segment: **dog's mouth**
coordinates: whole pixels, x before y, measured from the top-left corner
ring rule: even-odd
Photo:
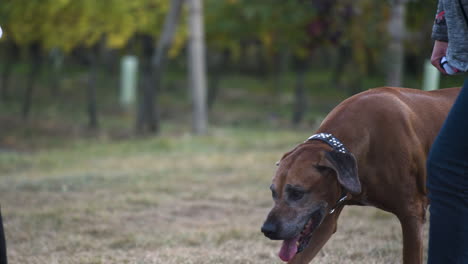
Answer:
[[[284,240],[281,248],[278,255],[279,255],[280,259],[286,262],[292,259],[296,254],[301,252],[307,247],[314,232],[321,223],[325,217],[324,209],[320,208],[313,212],[304,226],[300,234],[290,239]]]

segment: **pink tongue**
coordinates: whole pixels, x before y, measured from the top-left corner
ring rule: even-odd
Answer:
[[[281,248],[279,252],[279,258],[285,262],[286,262],[292,259],[296,253],[297,251],[297,244],[296,244],[299,239],[299,236],[296,237],[288,240],[284,240]]]

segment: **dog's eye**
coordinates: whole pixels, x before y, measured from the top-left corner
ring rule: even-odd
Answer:
[[[333,170],[330,168],[325,166],[321,166],[317,165],[315,167],[319,172],[323,174],[327,174],[331,172]]]
[[[277,198],[277,194],[275,190],[271,190],[273,200],[275,200]]]
[[[304,192],[303,191],[295,190],[290,190],[288,193],[288,199],[292,201],[297,201],[303,198],[304,194]]]

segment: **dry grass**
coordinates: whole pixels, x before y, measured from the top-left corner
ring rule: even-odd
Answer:
[[[76,143],[64,149],[37,152],[33,154],[0,153],[0,199],[4,216],[10,263],[45,263],[139,263],[281,263],[276,256],[280,244],[263,237],[259,230],[271,203],[268,187],[275,168],[274,164],[281,154],[309,135],[301,132],[284,132],[250,131],[239,129],[215,129],[211,136],[201,137],[182,136],[176,137],[167,135],[156,139],[136,140],[119,143],[102,143],[96,142]],[[401,233],[399,224],[394,216],[371,208],[347,207],[341,215],[339,229],[313,263],[401,263]]]

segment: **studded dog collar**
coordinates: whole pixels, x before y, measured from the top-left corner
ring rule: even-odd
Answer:
[[[315,134],[309,137],[305,142],[307,142],[313,140],[318,140],[326,143],[331,146],[334,150],[344,154],[350,153],[341,141],[339,140],[331,134],[327,133],[318,133],[320,134]],[[334,206],[329,210],[328,214],[333,214],[336,210],[337,208],[341,206],[346,202],[348,198],[348,194],[345,189],[342,189],[342,192],[340,197]]]
[[[305,142],[313,140],[319,140],[324,142],[331,146],[333,149],[339,152],[344,153],[349,153],[349,152],[342,142],[335,137],[331,134],[327,133],[318,133],[320,134],[315,134],[309,137]]]

